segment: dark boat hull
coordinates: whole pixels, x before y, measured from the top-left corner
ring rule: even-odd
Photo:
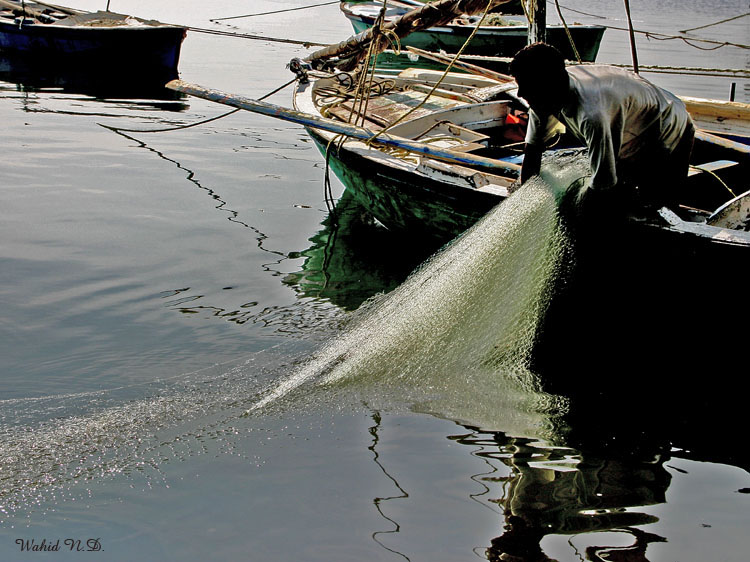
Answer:
[[[21,25],[0,21],[0,51],[16,56],[24,56],[36,61],[72,67],[85,65],[94,68],[93,72],[100,74],[115,74],[134,77],[157,77],[166,81],[176,77],[182,42],[186,33],[184,28],[177,26],[126,26],[104,27],[72,26],[34,23]]]
[[[471,226],[503,199],[493,194],[477,192],[468,194],[469,189],[450,185],[436,179],[423,178],[417,183],[412,172],[374,166],[371,160],[345,148],[337,149],[332,146],[328,158],[330,167],[359,203],[375,218],[390,230],[406,233],[414,241],[420,240],[427,244],[438,245],[451,239]],[[314,130],[307,128],[309,133],[322,153],[326,154],[328,141]]]

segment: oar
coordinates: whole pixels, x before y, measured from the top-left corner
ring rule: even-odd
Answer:
[[[207,100],[314,128],[323,130],[365,141],[372,139],[377,133],[365,128],[255,100],[207,88],[179,80],[173,80],[166,84],[167,88]],[[519,165],[442,148],[385,133],[376,136],[375,143],[396,147],[458,165],[476,167],[492,172],[505,172],[517,177],[521,173]]]
[[[459,59],[453,62],[453,67],[462,69],[474,74],[502,82],[506,83],[515,81],[513,77],[509,75],[500,73],[480,66],[463,61]],[[407,50],[425,58],[434,60],[441,63],[448,64],[453,61],[454,56],[426,51],[415,47],[407,46]]]
[[[12,11],[15,15],[24,16],[29,16],[37,18],[41,17],[43,18],[47,16],[39,11],[23,6],[19,4],[15,4],[4,0],[0,0],[0,7],[8,9]]]
[[[746,144],[721,137],[710,133],[704,130],[698,129],[695,133],[695,138],[704,142],[715,145],[742,153],[746,155],[750,155],[750,147]]]

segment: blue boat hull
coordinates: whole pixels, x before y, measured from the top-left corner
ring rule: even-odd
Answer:
[[[100,27],[66,26],[36,23],[20,25],[2,21],[0,25],[0,51],[7,54],[21,55],[44,62],[74,66],[95,65],[97,73],[111,73],[127,76],[156,76],[168,80],[176,77],[182,42],[186,33],[184,28],[177,26],[130,27],[126,26],[112,27]]]

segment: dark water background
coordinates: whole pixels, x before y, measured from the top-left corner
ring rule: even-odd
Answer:
[[[555,560],[605,559],[642,560],[745,560],[750,551],[746,427],[736,395],[748,368],[721,358],[680,373],[673,391],[626,390],[567,412],[565,392],[553,396],[521,378],[505,377],[492,389],[455,371],[392,383],[375,377],[332,386],[311,379],[287,396],[249,414],[247,410],[295,372],[295,365],[345,330],[352,311],[373,294],[394,289],[423,258],[397,238],[359,223],[356,209],[343,215],[334,241],[327,220],[323,160],[301,127],[242,113],[198,127],[163,133],[118,133],[98,125],[144,130],[189,123],[221,114],[225,108],[195,99],[124,99],[84,95],[52,83],[17,77],[0,61],[1,184],[0,263],[0,560],[18,560],[41,554],[21,552],[17,539],[56,541],[98,539],[103,551],[85,555],[110,560],[463,560],[491,558],[522,543],[529,560],[541,559],[540,549]],[[290,79],[285,63],[309,51],[298,46],[189,33],[179,68],[183,80],[258,98]],[[343,40],[351,30],[336,5],[233,21],[219,28],[323,43]],[[748,12],[746,2],[647,2],[631,1],[635,28],[668,34]],[[300,0],[257,2],[112,2],[111,9],[199,27],[212,27],[208,19],[306,5]],[[680,40],[660,41],[638,36],[640,64],[748,69],[748,50],[733,47],[702,51]],[[646,76],[680,94],[727,99],[731,79],[658,74]],[[567,20],[626,27],[621,1],[564,3],[607,19],[565,12]],[[750,44],[750,16],[692,33],[695,37]],[[630,62],[626,33],[608,29],[600,53],[601,62]],[[712,312],[696,311],[696,324],[729,331],[726,348],[733,351],[740,326],[712,325],[718,309],[733,311],[734,301],[723,298]],[[601,365],[602,381],[625,356],[639,358],[639,346],[622,340],[618,354]],[[631,362],[641,383],[658,375],[645,357]],[[569,356],[554,378],[567,380],[577,373]],[[737,101],[750,102],[748,80],[737,80]],[[67,5],[97,10],[106,3],[70,0]],[[49,559],[80,559],[83,553],[51,552]],[[288,89],[269,101],[288,106]],[[643,323],[670,321],[656,314]]]

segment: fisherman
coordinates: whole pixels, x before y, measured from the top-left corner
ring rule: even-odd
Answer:
[[[604,65],[579,65],[566,68],[563,56],[553,47],[544,43],[534,43],[519,51],[511,63],[510,70],[518,85],[518,95],[526,100],[530,107],[521,177],[522,183],[540,172],[542,156],[549,133],[561,125],[588,147],[591,178],[576,196],[576,211],[586,216],[623,205],[652,208],[676,203],[678,189],[687,177],[688,164],[694,136],[694,127],[683,102],[671,93],[656,86],[632,72]]]

